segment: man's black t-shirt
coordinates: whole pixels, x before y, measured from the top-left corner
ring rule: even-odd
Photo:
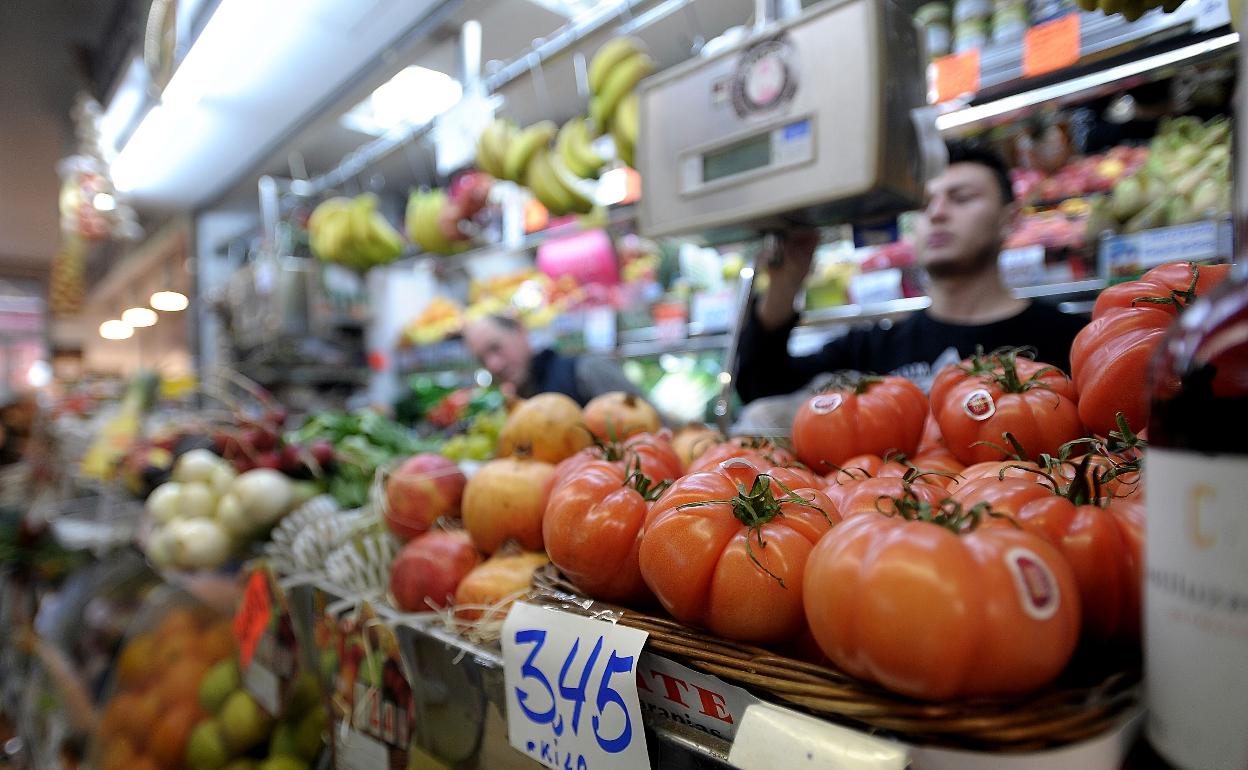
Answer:
[[[737,379],[737,391],[745,402],[763,397],[792,393],[823,373],[847,370],[905,376],[926,390],[935,372],[974,353],[977,345],[988,351],[1004,347],[1030,347],[1036,350],[1036,359],[1069,372],[1069,352],[1075,336],[1087,321],[1086,317],[1062,313],[1052,306],[1033,301],[1020,313],[1000,321],[979,325],[959,325],[933,319],[926,311],[919,311],[891,325],[854,329],[827,344],[819,351],[809,356],[790,356],[787,343],[798,318],[773,331],[765,330],[751,311],[739,344],[740,362]]]

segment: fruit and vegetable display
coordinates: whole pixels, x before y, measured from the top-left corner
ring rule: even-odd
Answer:
[[[1113,185],[1109,195],[1094,200],[1087,231],[1094,237],[1104,230],[1131,233],[1157,227],[1185,224],[1228,215],[1231,209],[1230,162],[1230,124],[1228,119],[1216,118],[1203,123],[1197,118],[1187,116],[1163,120],[1157,134],[1150,143],[1145,162]]]
[[[243,685],[232,622],[195,605],[174,604],[150,627],[131,637],[120,651],[114,671],[113,692],[103,707],[95,734],[95,766],[105,770],[129,770],[137,768],[212,770],[247,767],[257,770],[307,770],[322,751],[327,718],[316,677],[303,675],[294,686],[288,707],[280,714],[270,715]]]

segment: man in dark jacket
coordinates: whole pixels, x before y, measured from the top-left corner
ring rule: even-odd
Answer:
[[[492,375],[494,382],[511,395],[527,398],[542,392],[558,392],[569,396],[583,406],[595,396],[612,391],[622,391],[641,395],[636,387],[612,361],[606,359],[584,356],[565,356],[549,349],[533,352],[525,328],[512,318],[504,316],[490,316],[466,324],[463,336],[470,351]]]
[[[1040,360],[1069,371],[1069,351],[1074,338],[1087,319],[1063,313],[1049,305],[1014,297],[998,272],[998,256],[1018,214],[1005,162],[991,152],[956,142],[950,146],[949,169],[927,185],[927,200],[916,233],[917,261],[930,277],[931,306],[898,322],[851,330],[810,356],[790,356],[788,339],[798,320],[793,303],[810,270],[817,236],[809,231],[788,237],[780,263],[769,270],[770,284],[766,293],[757,301],[742,333],[737,389],[744,401],[795,392],[822,373],[846,370],[905,376],[926,389],[936,371],[969,355],[979,346],[988,351],[1004,347],[1031,346]]]

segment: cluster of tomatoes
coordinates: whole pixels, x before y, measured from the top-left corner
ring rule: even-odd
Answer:
[[[808,399],[796,415],[789,442],[720,437],[704,428],[668,434],[649,405],[624,394],[608,394],[581,409],[564,395],[542,393],[514,409],[500,433],[498,456],[468,480],[413,464],[410,482],[391,483],[388,521],[408,542],[395,562],[391,590],[403,609],[453,606],[462,618],[521,593],[547,557],[576,588],[593,598],[647,611],[659,611],[718,636],[822,661],[903,695],[932,700],[1025,694],[1051,682],[1066,668],[1078,644],[1139,646],[1142,577],[1143,519],[1139,462],[1147,416],[1147,366],[1161,335],[1186,303],[1222,279],[1226,269],[1179,264],[1160,267],[1136,282],[1107,290],[1072,350],[1073,376],[1012,350],[977,355],[938,373],[928,394],[901,377],[862,377],[840,381]],[[435,518],[461,516],[463,529],[427,531]]]

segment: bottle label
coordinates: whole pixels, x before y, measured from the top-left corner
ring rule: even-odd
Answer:
[[[1147,730],[1151,744],[1169,761],[1184,768],[1248,767],[1248,482],[1248,456],[1214,456],[1180,450],[1150,448],[1146,457],[1147,535],[1145,561],[1145,680],[1149,712]]]

